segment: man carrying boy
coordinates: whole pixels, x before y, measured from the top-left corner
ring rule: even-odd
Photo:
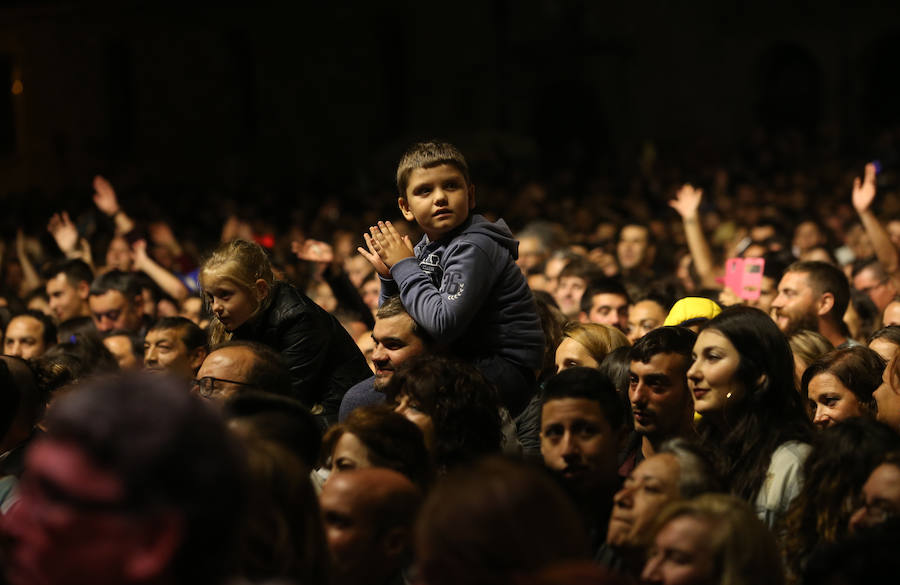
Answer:
[[[505,405],[514,417],[522,412],[534,392],[535,372],[540,368],[544,339],[530,289],[516,263],[518,244],[503,220],[492,223],[481,216],[469,214],[475,205],[474,190],[464,156],[451,144],[428,142],[414,145],[402,158],[397,171],[398,203],[404,218],[417,223],[426,234],[415,248],[388,222],[380,222],[364,235],[369,250],[358,249],[376,268],[382,280],[381,301],[398,294],[411,317],[439,344],[448,346],[455,355],[471,360],[498,389]]]

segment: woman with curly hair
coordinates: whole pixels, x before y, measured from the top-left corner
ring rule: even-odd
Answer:
[[[693,350],[694,363],[686,374],[695,400],[695,411],[701,415],[698,430],[704,443],[718,459],[722,476],[730,479],[732,493],[754,504],[759,516],[771,526],[782,516],[800,489],[802,464],[808,453],[812,430],[794,383],[794,362],[788,342],[770,317],[758,309],[737,306],[728,308],[706,324],[699,334]]]
[[[817,545],[834,542],[848,535],[848,524],[853,511],[853,506],[869,474],[882,460],[886,452],[900,448],[900,437],[886,425],[864,418],[853,418],[825,429],[815,438],[812,450],[804,465],[804,483],[799,495],[792,505],[785,519],[785,555],[789,571],[793,578],[801,574],[806,559]]]
[[[330,470],[330,476],[348,470],[371,467],[384,467],[401,473],[425,491],[432,480],[432,465],[430,455],[425,446],[423,435],[418,427],[387,405],[376,405],[355,409],[343,423],[332,426],[322,439],[321,466]]]
[[[396,403],[396,411],[418,425],[425,437],[425,443],[432,455],[439,472],[499,451],[503,442],[499,399],[495,390],[479,371],[468,363],[444,357],[432,356],[420,356],[405,363],[397,369],[386,390],[388,399]]]

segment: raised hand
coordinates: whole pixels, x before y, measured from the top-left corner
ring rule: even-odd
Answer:
[[[332,246],[328,243],[312,239],[305,239],[302,244],[296,240],[291,243],[292,250],[298,259],[306,261],[319,263],[328,264],[334,261],[334,254]]]
[[[116,193],[111,184],[102,175],[96,175],[93,181],[93,186],[95,190],[93,197],[95,204],[100,211],[106,215],[111,217],[117,214],[120,210],[119,204]]]
[[[370,227],[370,233],[372,237],[373,247],[385,265],[389,268],[403,259],[414,256],[414,251],[408,237],[402,236],[394,227],[390,221],[384,222],[379,221],[377,226]]]
[[[79,237],[77,229],[75,225],[71,220],[67,212],[63,211],[61,214],[59,213],[52,215],[48,223],[48,230],[52,235],[61,251],[65,253],[67,256],[75,252],[79,242]]]
[[[133,259],[133,265],[136,270],[142,270],[146,267],[147,263],[150,259],[147,253],[147,242],[143,239],[135,241],[132,245]]]
[[[864,178],[856,177],[853,184],[852,201],[854,207],[858,213],[862,213],[868,210],[874,200],[876,193],[876,168],[874,163],[868,163],[865,167],[865,171]]]
[[[689,183],[685,183],[678,191],[675,199],[669,201],[669,206],[676,210],[684,220],[695,219],[697,216],[703,193],[702,189],[696,189]]]

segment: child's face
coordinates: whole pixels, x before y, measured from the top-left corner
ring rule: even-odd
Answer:
[[[416,222],[431,240],[436,240],[463,223],[475,204],[474,193],[474,186],[467,184],[463,175],[455,166],[443,164],[429,168],[419,168],[412,171],[409,177],[405,197],[399,198],[398,204],[406,220]]]
[[[258,306],[258,300],[250,292],[239,286],[232,280],[216,276],[212,276],[205,279],[204,288],[210,302],[212,312],[216,315],[228,331],[233,331],[242,325],[251,317]]]

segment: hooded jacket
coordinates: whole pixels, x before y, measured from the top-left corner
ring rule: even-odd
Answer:
[[[503,220],[492,223],[480,215],[472,215],[461,225],[439,240],[431,242],[426,235],[415,247],[415,257],[402,260],[391,266],[391,279],[382,279],[381,302],[399,293],[403,304],[410,316],[435,340],[450,347],[460,357],[474,359],[497,356],[526,369],[537,370],[541,367],[544,344],[544,337],[531,290],[515,261],[518,255],[518,243]]]

